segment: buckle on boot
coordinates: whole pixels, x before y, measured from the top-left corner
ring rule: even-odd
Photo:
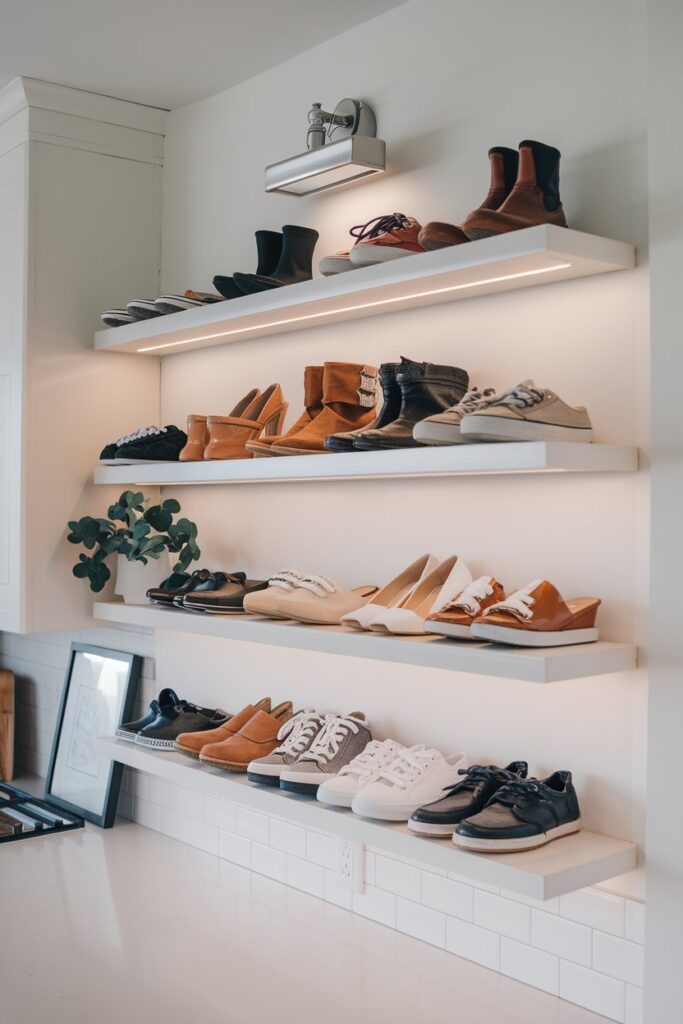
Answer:
[[[376,403],[377,385],[377,378],[376,371],[370,367],[364,366],[360,373],[360,385],[357,391],[360,406],[365,407],[374,407]]]

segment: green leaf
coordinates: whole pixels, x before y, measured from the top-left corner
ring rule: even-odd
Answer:
[[[176,499],[170,498],[163,501],[162,507],[166,510],[174,514],[178,513],[181,507],[179,503]]]

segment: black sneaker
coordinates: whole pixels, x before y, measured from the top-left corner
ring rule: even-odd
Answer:
[[[106,445],[101,452],[99,458],[100,463],[104,465],[111,465],[122,464],[116,462],[116,455],[119,449],[126,449],[130,445],[143,442],[145,438],[157,436],[161,433],[161,428],[153,425],[138,428],[138,429]]]
[[[147,436],[117,449],[114,464],[119,465],[135,464],[149,462],[178,462],[180,452],[185,446],[187,442],[187,434],[174,425],[167,425],[159,430],[156,434]]]
[[[135,738],[136,744],[158,749],[175,750],[175,739],[183,732],[198,732],[216,728],[228,720],[228,713],[220,709],[201,708],[182,700],[174,708],[161,711],[155,720],[138,733]]]
[[[462,781],[447,789],[445,796],[436,801],[417,809],[411,816],[408,823],[410,829],[417,833],[437,837],[451,837],[458,823],[481,811],[500,787],[506,783],[526,778],[528,773],[528,765],[526,761],[511,762],[505,769],[492,765],[487,766],[475,765],[459,771],[464,777]]]
[[[570,771],[558,771],[544,780],[532,779],[506,783],[494,795],[482,811],[458,824],[453,836],[454,843],[461,848],[482,852],[514,852],[539,847],[556,838],[578,832],[581,827],[581,815]]]
[[[170,711],[179,704],[179,699],[176,693],[170,688],[165,688],[160,691],[157,699],[151,701],[148,711],[139,719],[131,722],[122,724],[116,731],[116,738],[135,743],[137,733],[157,719],[162,712]]]
[[[185,594],[192,592],[196,587],[208,580],[211,574],[208,569],[199,569],[190,574],[182,572],[174,572],[157,587],[147,590],[146,595],[151,604],[172,605],[177,597],[183,598]]]

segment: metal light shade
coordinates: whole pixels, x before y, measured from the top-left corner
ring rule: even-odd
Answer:
[[[265,192],[276,192],[301,197],[314,194],[344,185],[364,177],[384,171],[386,167],[386,149],[384,141],[375,137],[353,135],[331,143],[268,166],[265,171]]]

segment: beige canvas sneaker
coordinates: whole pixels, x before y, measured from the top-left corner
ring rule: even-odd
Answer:
[[[459,427],[462,437],[468,441],[565,441],[592,442],[592,425],[586,407],[570,407],[555,393],[549,389],[537,387],[532,380],[527,379],[463,418]]]

